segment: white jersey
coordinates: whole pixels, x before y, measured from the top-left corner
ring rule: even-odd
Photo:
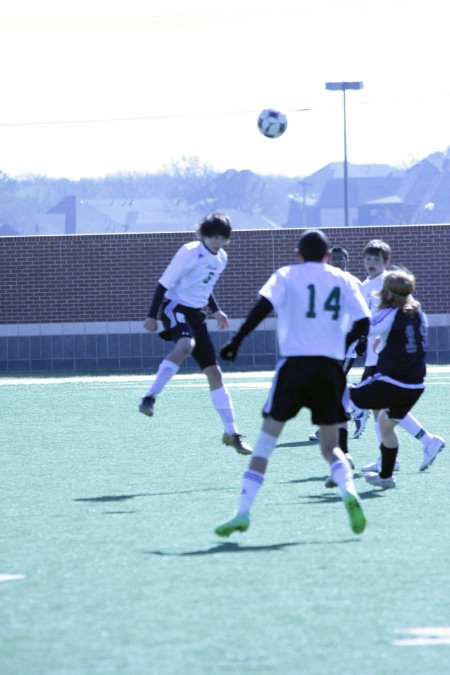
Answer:
[[[368,305],[371,312],[372,319],[379,311],[380,298],[378,294],[382,289],[387,272],[383,272],[372,279],[367,279],[361,283],[361,290]],[[374,341],[377,336],[372,334],[370,334],[368,338],[365,365],[367,367],[376,365],[378,359],[378,355],[374,349]]]
[[[271,302],[277,314],[277,334],[280,352],[283,357],[294,356],[323,356],[343,361],[345,353],[345,341],[346,335],[355,321],[370,317],[370,312],[356,282],[350,279],[348,274],[337,268],[324,263],[314,262],[307,262],[279,268],[258,292]]]
[[[351,359],[356,358],[357,355],[355,350],[357,342],[356,340],[355,342],[350,345],[346,352],[345,357],[347,359]],[[355,283],[356,283],[359,288],[361,287],[361,280],[347,271],[343,272]]]
[[[176,302],[192,308],[202,308],[207,304],[214,286],[227,264],[228,256],[224,250],[220,249],[217,254],[212,253],[200,240],[184,244],[177,252],[159,280],[159,283],[167,289],[165,297]]]

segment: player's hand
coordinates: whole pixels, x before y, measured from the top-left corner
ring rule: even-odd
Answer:
[[[157,331],[157,320],[153,318],[149,317],[147,317],[147,318],[144,322],[143,327],[148,331],[152,333]]]
[[[217,322],[217,326],[219,330],[222,330],[228,328],[229,326],[228,318],[226,314],[220,310],[219,310],[212,314],[212,316]]]
[[[368,337],[364,336],[360,338],[359,338],[358,342],[357,342],[355,347],[355,351],[358,356],[363,356],[366,354],[367,348],[367,338]]]
[[[239,343],[236,342],[234,338],[230,342],[223,346],[220,351],[220,355],[223,360],[230,361],[234,361],[237,355],[239,347]]]

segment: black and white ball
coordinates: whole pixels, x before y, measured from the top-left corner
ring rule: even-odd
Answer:
[[[281,112],[274,109],[265,109],[259,114],[257,123],[259,131],[267,138],[278,138],[286,131],[288,122],[286,115]]]

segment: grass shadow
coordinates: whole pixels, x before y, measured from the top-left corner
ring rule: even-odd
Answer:
[[[319,447],[317,441],[311,441],[307,440],[305,441],[301,441],[291,442],[281,443],[276,445],[276,448],[289,448],[298,447],[315,446]]]
[[[232,490],[236,488],[202,488],[200,489],[186,490],[149,493],[124,494],[114,495],[105,495],[90,497],[82,497],[73,499],[74,502],[90,502],[95,503],[116,502],[120,502],[141,497],[153,497],[200,493],[203,492],[216,492]]]
[[[238,543],[230,542],[226,542],[218,544],[206,550],[198,550],[181,552],[179,553],[175,552],[155,550],[156,551],[143,551],[144,555],[158,556],[163,557],[189,557],[210,555],[236,553],[248,553],[266,551],[282,551],[290,547],[311,545],[338,544],[354,543],[357,539],[345,539],[326,542],[322,541],[289,542],[277,544],[258,546],[243,546]]]

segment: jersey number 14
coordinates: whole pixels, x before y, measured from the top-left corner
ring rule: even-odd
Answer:
[[[341,307],[340,302],[340,287],[333,287],[324,304],[323,309],[326,311],[332,312],[332,320],[337,320],[338,318]],[[306,314],[306,318],[316,318],[316,290],[314,284],[309,284],[307,288],[309,292],[309,302],[308,311]]]

